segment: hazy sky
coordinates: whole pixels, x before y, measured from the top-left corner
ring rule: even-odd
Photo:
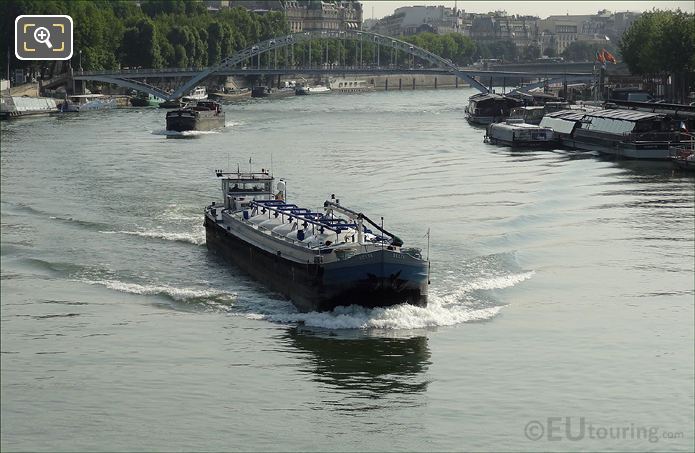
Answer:
[[[452,0],[432,1],[428,0],[414,1],[406,1],[362,0],[364,18],[371,18],[373,9],[373,18],[380,18],[392,14],[395,9],[402,6],[427,5],[443,5],[451,8],[456,3],[458,8],[470,12],[486,12],[498,10],[504,10],[511,14],[519,14],[534,15],[543,18],[551,15],[568,14],[593,14],[602,9],[607,9],[611,11],[643,11],[650,10],[655,7],[659,9],[674,9],[679,8],[684,11],[694,13],[694,0],[682,1],[567,1],[563,0],[547,1],[474,1]]]

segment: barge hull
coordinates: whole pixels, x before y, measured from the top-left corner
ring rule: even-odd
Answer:
[[[195,118],[183,116],[180,117],[176,116],[171,116],[166,118],[166,130],[182,132],[185,131],[205,131],[224,127],[225,122],[224,117]]]
[[[317,311],[329,311],[338,306],[354,304],[370,308],[406,303],[418,306],[427,306],[428,275],[427,264],[423,262],[405,262],[394,257],[395,253],[386,250],[374,252],[351,259],[329,263],[299,263],[256,247],[243,240],[206,215],[205,219],[206,243],[209,250],[235,265],[256,279],[292,300],[293,304],[302,312]]]

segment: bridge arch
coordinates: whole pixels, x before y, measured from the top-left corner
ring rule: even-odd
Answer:
[[[338,30],[334,31],[306,31],[268,39],[257,43],[237,52],[221,61],[219,65],[204,70],[193,77],[168,96],[169,99],[176,99],[181,97],[201,82],[207,78],[262,54],[276,49],[283,48],[296,44],[317,39],[347,39],[364,40],[375,43],[380,46],[404,52],[415,57],[447,70],[452,74],[467,81],[473,87],[484,93],[488,93],[488,88],[469,74],[459,69],[453,62],[417,46],[402,40],[384,35],[358,30]]]

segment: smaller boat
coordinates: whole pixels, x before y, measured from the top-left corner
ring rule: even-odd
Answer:
[[[335,92],[342,93],[356,93],[363,92],[374,91],[374,86],[369,84],[364,80],[348,80],[343,78],[339,78],[331,81],[329,85],[331,90]]]
[[[196,86],[188,95],[183,97],[182,100],[185,102],[195,102],[205,100],[209,97],[208,96],[205,86]]]
[[[690,171],[695,171],[695,147],[689,147],[681,146],[679,147],[672,147],[670,150],[670,157],[672,162],[679,168],[683,170]]]
[[[515,147],[549,148],[557,145],[558,141],[552,128],[524,123],[522,119],[516,119],[509,119],[503,123],[493,123],[488,125],[486,135],[484,141],[491,144],[500,144]]]
[[[323,94],[331,93],[331,89],[329,87],[321,85],[317,85],[312,87],[306,86],[299,86],[295,88],[295,94],[298,95]]]
[[[139,93],[136,95],[130,97],[130,104],[134,107],[143,107],[158,106],[163,100],[159,98],[153,96],[146,93]]]
[[[295,94],[295,90],[294,87],[273,88],[262,85],[260,85],[253,88],[251,92],[251,97],[258,98],[276,98],[289,96]]]
[[[515,107],[519,107],[523,105],[523,100],[504,95],[489,93],[487,94],[478,94],[474,95],[469,98],[469,105],[465,108],[466,118],[469,123],[480,125],[486,125],[504,120],[509,117],[511,110]]]
[[[117,107],[116,99],[102,94],[89,94],[85,95],[76,95],[70,96],[57,107],[60,112],[77,112],[91,110],[113,109]]]
[[[221,101],[232,101],[249,98],[251,95],[251,91],[247,88],[241,88],[239,89],[225,89],[221,91],[214,92],[209,94],[209,98],[214,100]]]
[[[185,105],[181,100],[177,99],[175,100],[167,100],[159,103],[159,108],[171,109],[175,109],[183,107]]]
[[[214,129],[224,127],[225,123],[225,113],[223,112],[220,104],[214,101],[200,101],[193,106],[167,112],[166,117],[166,130],[182,132],[185,131],[205,131]]]

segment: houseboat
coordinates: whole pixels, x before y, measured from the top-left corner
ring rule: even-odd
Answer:
[[[206,243],[209,250],[220,255],[272,289],[288,297],[300,311],[328,311],[338,306],[355,304],[367,307],[382,307],[405,303],[420,306],[426,306],[429,280],[429,261],[422,258],[421,249],[404,247],[402,240],[388,231],[365,215],[345,207],[333,196],[323,204],[323,211],[316,212],[286,201],[286,183],[281,179],[275,187],[274,177],[267,171],[243,173],[239,171],[230,173],[219,170],[215,173],[221,181],[223,204],[214,202],[205,208]]]
[[[487,125],[496,122],[504,121],[509,116],[512,109],[523,105],[523,101],[512,97],[490,93],[486,94],[480,94],[470,96],[468,106],[465,108],[466,118],[469,123],[479,125]]]
[[[518,119],[509,119],[501,123],[493,123],[487,126],[486,135],[484,141],[491,144],[498,144],[517,147],[551,148],[559,144],[554,134],[553,129],[532,124],[528,124],[517,118]]]
[[[693,140],[689,136],[682,134],[678,129],[680,122],[674,121],[666,115],[626,109],[604,109],[585,113],[578,127],[574,129],[572,140],[567,142],[570,146],[577,149],[597,151],[602,154],[616,157],[636,159],[669,160],[670,156],[669,148],[682,144],[689,144]]]

